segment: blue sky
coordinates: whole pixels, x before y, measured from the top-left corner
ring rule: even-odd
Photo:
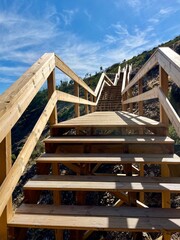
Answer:
[[[101,67],[105,68],[113,64],[129,58],[177,36],[180,34],[180,0],[0,0],[0,94],[6,89],[16,80],[45,52],[54,52],[58,55],[79,75],[83,78],[87,72],[93,74]],[[65,79],[64,76],[57,74],[57,82]]]

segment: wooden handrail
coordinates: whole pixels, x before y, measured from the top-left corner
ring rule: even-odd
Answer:
[[[178,134],[179,137],[180,135],[180,119],[176,112],[171,104],[168,99],[163,92],[161,88],[158,88],[158,92],[157,90],[159,100],[163,107],[168,117],[175,129],[177,134]]]
[[[55,56],[55,63],[57,68],[63,72],[73,80],[85,89],[91,94],[94,96],[95,96],[95,94],[93,90],[78,76],[60,59],[56,54]]]
[[[10,131],[26,109],[46,80],[55,67],[55,61],[53,52],[48,54],[45,54],[20,77],[5,93],[0,96],[0,143],[4,138]]]
[[[174,82],[179,88],[180,84],[180,56],[174,51],[167,47],[161,47],[163,48],[158,48],[155,52],[143,66],[129,83],[126,85],[126,81],[125,76],[123,80],[122,93],[122,102],[123,106],[126,105],[127,110],[127,105],[135,102],[139,102],[156,98],[158,98],[160,102],[160,115],[161,121],[165,123],[166,127],[168,126],[168,121],[170,120],[176,131],[179,137],[180,135],[180,119],[167,98],[168,86],[168,74]],[[136,96],[131,96],[129,99],[127,93],[136,83],[140,83],[144,75],[157,64],[159,64],[161,73],[160,76],[160,87],[156,87],[146,92],[140,94]]]
[[[0,217],[3,212],[19,180],[25,169],[31,155],[48,121],[55,109],[57,101],[62,101],[93,106],[97,105],[103,88],[105,84],[109,85],[113,85],[113,83],[104,72],[100,78],[95,91],[94,91],[79,77],[56,55],[53,53],[46,53],[16,81],[5,93],[0,96],[0,144],[7,135],[26,109],[41,87],[48,78],[48,86],[51,88],[48,102],[44,110],[26,141],[15,162],[0,187]],[[64,92],[55,90],[54,82],[51,85],[50,82],[55,80],[54,70],[56,66],[59,69],[72,79],[77,84],[83,87],[86,92],[86,99],[81,98]],[[89,92],[91,101],[89,101],[87,97]],[[96,96],[95,102],[91,100]]]
[[[28,162],[32,152],[38,141],[41,135],[42,131],[43,131],[52,112],[57,101],[57,94],[55,91],[49,100],[44,110],[32,131],[25,143],[15,162],[6,177],[0,188],[0,217],[2,213],[18,182],[20,178],[23,173]]]
[[[158,62],[159,64],[166,72],[176,84],[179,88],[180,86],[180,56],[175,52],[171,49],[167,47],[161,47],[163,48],[159,48],[157,54],[158,52]]]
[[[141,101],[149,100],[153,99],[158,98],[158,87],[156,87],[152,89],[139,95],[135,96],[124,101],[123,100],[123,104],[127,104]]]

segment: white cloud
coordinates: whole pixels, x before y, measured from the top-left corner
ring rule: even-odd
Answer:
[[[159,12],[160,15],[166,15],[174,12],[176,11],[172,8],[171,7],[167,8],[162,8]]]
[[[78,11],[78,9],[72,9],[74,10],[70,9],[72,10],[63,10],[62,14],[61,12],[60,15],[63,21],[66,26],[71,24],[73,20],[74,16]]]
[[[130,7],[135,8],[139,8],[141,5],[142,4],[140,0],[127,0],[127,4],[128,3]]]
[[[174,13],[179,10],[171,7],[166,7],[168,8],[161,8],[158,13],[153,16],[153,17],[148,20],[150,22],[154,24],[156,24],[163,20],[169,16],[173,13]]]
[[[84,13],[87,17],[90,22],[92,18],[92,17],[88,10],[86,10],[88,9],[84,10]]]

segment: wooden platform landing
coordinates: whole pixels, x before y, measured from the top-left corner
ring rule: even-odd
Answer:
[[[116,111],[114,112],[111,111],[107,112],[96,112],[89,114],[76,118],[62,122],[53,126],[58,128],[63,127],[73,127],[71,126],[78,127],[108,127],[126,127],[130,128],[130,127],[134,128],[143,127],[162,127],[164,126],[160,123],[154,120],[150,119],[146,117],[140,116],[130,113],[122,111]]]

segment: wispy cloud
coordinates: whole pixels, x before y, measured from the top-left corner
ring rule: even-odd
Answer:
[[[141,5],[142,4],[140,0],[127,0],[127,4],[128,3],[130,7],[135,8],[139,8]]]
[[[161,8],[158,13],[153,16],[153,17],[148,20],[150,22],[156,24],[163,20],[167,17],[171,15],[171,14],[177,12],[175,11],[179,10],[171,7],[166,7],[168,8]]]
[[[60,15],[63,21],[66,26],[71,24],[73,20],[73,18],[78,11],[78,9],[69,9],[71,10],[67,9],[69,10],[63,10],[63,11]]]
[[[87,17],[90,22],[92,18],[92,16],[86,8],[84,11],[84,13]]]

